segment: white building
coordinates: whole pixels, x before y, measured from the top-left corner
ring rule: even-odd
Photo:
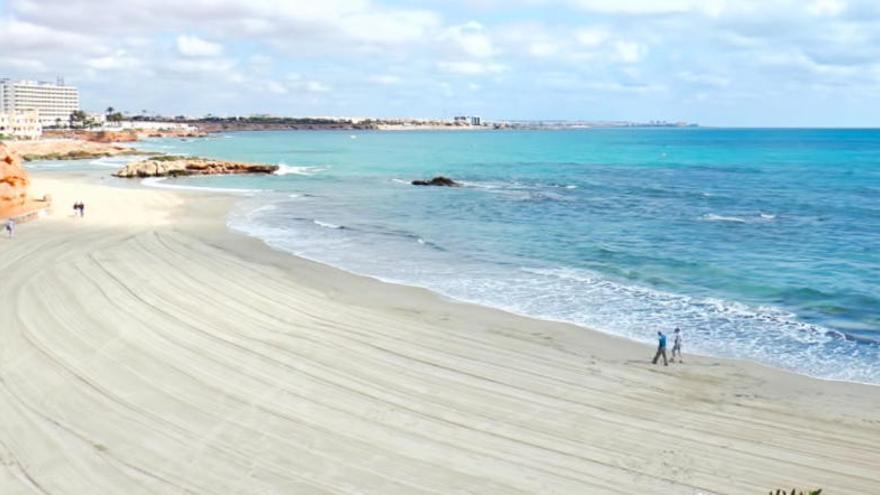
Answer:
[[[12,112],[6,113],[0,112],[0,136],[6,136],[18,139],[38,139],[42,134],[42,126],[40,120],[40,114],[36,111],[32,110],[23,112]]]
[[[116,122],[108,121],[102,127],[106,130],[119,130],[148,131],[152,130],[159,131],[168,131],[172,130],[181,131],[196,131],[197,127],[186,123],[178,122],[135,121],[120,121]]]
[[[463,115],[459,116],[454,116],[453,122],[457,125],[468,125],[478,127],[482,125],[481,118],[478,116],[468,116]]]
[[[39,112],[39,118],[42,126],[68,126],[71,113],[79,109],[79,94],[76,87],[64,85],[61,81],[57,84],[33,81],[0,79],[0,113],[9,113],[35,110]]]

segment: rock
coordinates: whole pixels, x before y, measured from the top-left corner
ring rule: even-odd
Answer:
[[[129,142],[138,141],[138,136],[136,133],[129,131],[99,131],[97,132],[82,132],[77,135],[78,138],[93,142],[104,143]]]
[[[278,170],[278,165],[267,165],[198,158],[166,156],[161,156],[128,164],[113,174],[117,177],[127,178],[168,177],[199,175],[264,174],[271,174]]]
[[[460,184],[449,178],[442,176],[438,176],[428,180],[414,180],[410,183],[413,185],[422,186],[431,186],[454,187],[460,187]]]
[[[0,145],[0,218],[5,218],[18,212],[25,207],[27,200],[27,189],[30,182],[27,174],[21,164],[20,158],[7,149],[1,142]]]

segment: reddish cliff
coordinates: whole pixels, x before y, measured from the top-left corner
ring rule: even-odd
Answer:
[[[29,183],[29,179],[24,169],[18,156],[10,151],[0,142],[0,218],[5,218],[14,214],[20,213],[24,208],[27,202],[27,190]]]

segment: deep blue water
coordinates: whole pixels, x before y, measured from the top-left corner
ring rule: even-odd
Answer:
[[[179,185],[261,189],[245,199],[230,219],[231,227],[263,238],[273,246],[359,273],[430,288],[445,295],[536,316],[573,322],[642,341],[653,341],[654,331],[682,327],[687,351],[748,359],[821,377],[880,383],[880,130],[810,130],[612,129],[607,130],[472,132],[267,132],[226,134],[195,141],[163,140],[144,142],[143,147],[177,153],[283,164],[284,176],[181,179]],[[456,189],[413,187],[409,179],[447,175],[467,185]]]

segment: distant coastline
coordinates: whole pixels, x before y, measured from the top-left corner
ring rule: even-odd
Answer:
[[[476,118],[475,124],[468,118],[460,117],[450,119],[384,118],[386,119],[361,118],[307,117],[238,116],[234,117],[208,117],[196,119],[182,118],[169,118],[159,116],[142,118],[144,122],[164,122],[171,121],[196,127],[201,132],[211,133],[243,131],[288,130],[326,130],[359,131],[371,130],[388,131],[438,130],[447,131],[510,130],[547,130],[570,129],[615,128],[674,128],[699,127],[698,124],[685,122],[650,121],[646,122],[588,120],[566,121],[561,120],[523,121],[506,120],[488,121]]]

